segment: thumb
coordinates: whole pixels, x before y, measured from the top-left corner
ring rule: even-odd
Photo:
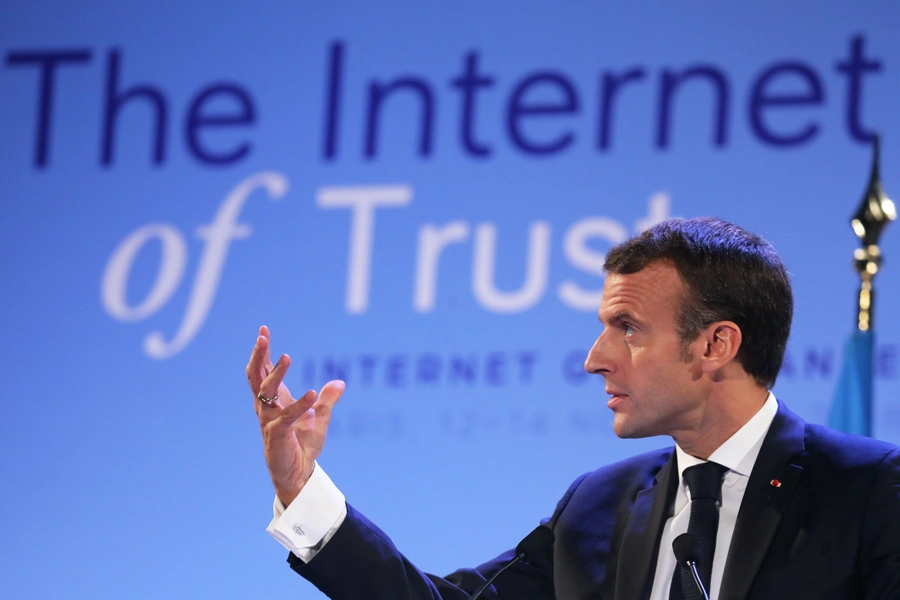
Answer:
[[[340,380],[332,380],[325,384],[321,390],[317,401],[315,407],[317,411],[324,409],[330,412],[333,407],[340,399],[346,387],[345,382]]]

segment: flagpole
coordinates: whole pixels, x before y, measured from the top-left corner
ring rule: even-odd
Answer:
[[[844,363],[833,398],[828,421],[829,426],[840,431],[868,436],[872,435],[873,378],[874,346],[874,309],[875,299],[874,278],[883,262],[878,242],[885,226],[897,218],[894,204],[884,193],[880,179],[880,139],[876,133],[873,142],[873,159],[868,183],[861,202],[850,223],[861,244],[854,252],[854,267],[860,277],[857,307],[856,329],[844,346]]]
[[[851,225],[862,245],[854,251],[854,265],[860,277],[857,326],[859,331],[867,331],[873,328],[874,308],[874,293],[873,280],[881,265],[882,257],[878,244],[883,228],[897,217],[894,204],[884,193],[880,178],[880,137],[876,133],[873,140],[873,159],[867,188],[856,212],[851,219]]]

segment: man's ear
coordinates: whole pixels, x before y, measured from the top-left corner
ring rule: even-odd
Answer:
[[[709,373],[717,371],[731,363],[735,358],[742,342],[742,333],[740,329],[733,321],[719,321],[712,324],[702,331],[698,341],[702,341],[701,367],[703,371]]]

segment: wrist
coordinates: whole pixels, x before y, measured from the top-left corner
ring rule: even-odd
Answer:
[[[275,491],[277,499],[281,502],[286,509],[296,498],[299,494],[301,488],[287,490],[276,487]]]
[[[315,468],[315,462],[313,468],[296,478],[293,478],[289,481],[273,481],[277,498],[285,507],[289,506],[302,490],[311,477]]]

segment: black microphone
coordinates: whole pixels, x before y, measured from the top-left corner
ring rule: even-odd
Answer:
[[[673,549],[678,565],[687,568],[691,571],[695,582],[705,600],[709,600],[709,596],[699,576],[696,563],[699,553],[695,537],[689,533],[684,533],[675,538],[673,542]]]
[[[491,584],[497,577],[507,569],[516,563],[522,560],[526,562],[535,555],[536,552],[553,543],[555,536],[553,530],[549,527],[543,524],[537,527],[520,542],[516,548],[516,556],[501,569],[481,585],[468,600],[476,600]]]

